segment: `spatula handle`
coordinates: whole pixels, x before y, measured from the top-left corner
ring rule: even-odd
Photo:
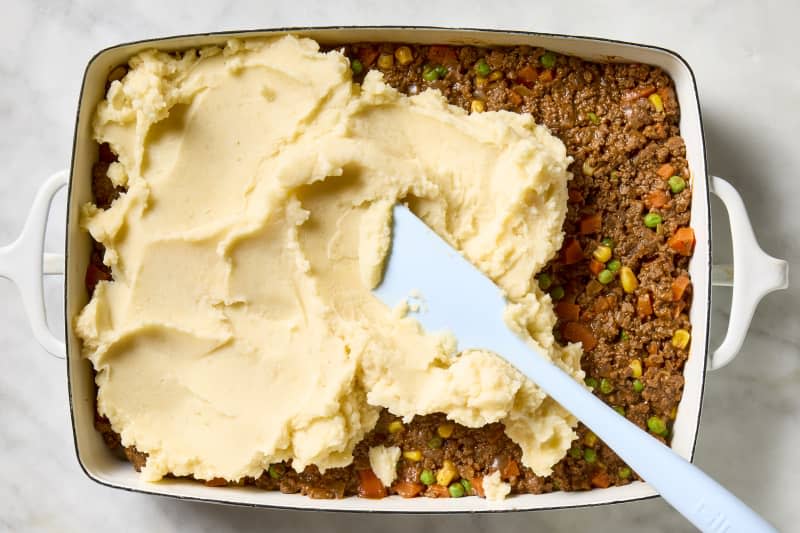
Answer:
[[[735,496],[699,469],[603,403],[565,372],[535,352],[529,345],[506,328],[506,332],[492,337],[491,350],[502,355],[521,372],[535,382],[554,399],[587,425],[643,478],[659,492],[664,499],[702,531],[717,532],[771,532],[776,530]]]

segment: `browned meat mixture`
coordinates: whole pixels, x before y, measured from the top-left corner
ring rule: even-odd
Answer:
[[[687,269],[695,238],[689,224],[691,196],[684,143],[679,134],[679,110],[671,79],[659,68],[638,64],[599,64],[526,47],[491,49],[470,47],[358,44],[340,48],[351,60],[355,80],[360,81],[369,69],[380,69],[389,84],[411,95],[434,86],[452,103],[471,112],[502,110],[530,113],[563,141],[573,161],[564,249],[538,277],[539,285],[553,296],[559,321],[555,332],[564,341],[583,341],[582,366],[597,396],[659,439],[668,441],[683,387],[682,370],[687,357],[691,329],[687,315],[692,295]],[[481,477],[498,469],[515,493],[539,493],[557,490],[578,490],[627,484],[637,476],[601,441],[581,424],[578,438],[552,475],[543,479],[521,465],[520,449],[505,436],[501,423],[473,430],[447,421],[443,415],[418,416],[407,425],[384,410],[377,425],[356,448],[352,466],[320,473],[314,466],[297,473],[287,464],[274,464],[257,479],[244,479],[241,483],[288,493],[300,492],[315,498],[339,498],[349,495],[380,497],[394,492],[403,496],[456,497],[466,494],[482,494]],[[381,444],[398,446],[405,452],[397,467],[398,480],[385,490],[369,468],[368,447]],[[108,164],[116,158],[107,146],[101,146],[93,174],[93,189],[98,206],[107,207],[119,193],[105,176]],[[102,260],[102,247],[96,244],[85,279],[90,294],[98,280],[112,279]],[[97,416],[96,425],[110,448],[120,448],[120,440],[106,419]],[[140,470],[147,456],[129,447],[124,454]],[[225,480],[210,480],[209,485],[226,485]],[[115,80],[125,74],[117,69],[111,73]]]

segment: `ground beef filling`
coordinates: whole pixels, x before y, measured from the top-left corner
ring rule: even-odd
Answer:
[[[359,82],[370,69],[382,70],[388,84],[409,95],[437,87],[451,103],[472,112],[499,110],[530,113],[564,142],[573,161],[564,249],[537,278],[540,286],[552,295],[559,320],[555,332],[562,341],[583,341],[582,366],[597,396],[653,435],[667,443],[683,389],[682,370],[687,357],[691,329],[687,315],[692,295],[687,269],[694,239],[689,226],[691,196],[684,142],[679,135],[679,110],[671,79],[659,68],[638,64],[599,64],[528,47],[489,49],[470,47],[359,44],[338,48],[350,58],[355,80]],[[538,493],[627,484],[638,477],[601,441],[581,423],[574,445],[548,478],[537,476],[522,465],[520,449],[505,434],[500,423],[472,429],[448,422],[442,414],[419,416],[407,425],[384,409],[374,430],[355,448],[353,465],[320,473],[313,465],[298,473],[288,464],[274,464],[257,479],[243,479],[239,484],[320,498],[339,498],[350,495],[377,497],[395,493],[405,496],[453,497],[463,494],[482,494],[481,477],[497,470],[515,493]],[[397,481],[384,489],[369,469],[368,448],[379,445],[400,447],[404,451],[397,466]],[[93,170],[93,191],[98,207],[107,207],[122,190],[113,186],[105,173],[116,155],[104,144]],[[90,295],[99,280],[111,280],[111,271],[102,263],[103,247],[95,242],[85,281]],[[109,448],[122,450],[119,437],[99,414],[94,423]],[[451,490],[438,483],[424,484],[443,470],[454,470],[450,480],[465,489]],[[121,451],[138,471],[145,463],[147,456],[130,447]],[[216,478],[205,483],[216,487],[229,483]],[[109,78],[118,79],[125,73],[118,67]]]

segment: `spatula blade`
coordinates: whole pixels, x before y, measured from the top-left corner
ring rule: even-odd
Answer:
[[[502,319],[506,301],[501,291],[494,283],[426,225],[405,206],[396,204],[393,211],[393,239],[382,282],[373,292],[382,301],[391,308],[405,302],[420,300],[419,311],[413,315],[426,330],[431,332],[447,330],[452,331],[458,340],[460,349],[471,348],[486,348],[481,340],[500,328],[506,329]]]

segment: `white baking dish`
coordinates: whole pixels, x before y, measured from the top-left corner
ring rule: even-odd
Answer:
[[[687,63],[675,53],[660,48],[593,38],[521,32],[428,28],[380,27],[340,27],[332,28],[305,28],[191,35],[128,43],[102,50],[90,60],[85,73],[78,109],[71,169],[56,174],[41,187],[21,237],[11,245],[0,249],[0,275],[14,280],[20,287],[35,336],[50,353],[66,358],[74,437],[78,461],[87,475],[99,483],[128,490],[212,502],[256,506],[307,509],[412,512],[461,512],[563,508],[635,500],[656,495],[646,483],[580,492],[514,496],[497,503],[473,497],[454,499],[402,498],[395,496],[379,500],[348,498],[341,500],[319,500],[250,488],[208,487],[196,482],[173,480],[152,483],[142,482],[131,466],[112,455],[93,426],[95,390],[89,363],[81,358],[80,345],[72,330],[73,319],[88,300],[83,280],[90,252],[90,238],[79,226],[79,207],[91,199],[91,169],[98,152],[91,133],[91,117],[104,92],[105,81],[110,70],[146,48],[175,50],[221,43],[232,37],[274,36],[290,33],[311,37],[324,44],[378,41],[494,46],[531,45],[596,61],[623,61],[647,63],[661,67],[673,78],[681,108],[681,133],[685,141],[693,185],[692,224],[698,242],[689,268],[694,286],[694,300],[690,315],[694,340],[684,372],[685,383],[683,396],[674,426],[673,449],[687,460],[692,458],[697,435],[706,368],[720,368],[734,357],[743,342],[755,307],[764,294],[787,285],[787,264],[764,253],[757,245],[741,197],[726,181],[708,176],[699,103],[693,74]],[[712,268],[709,193],[714,191],[727,206],[732,224],[735,267]],[[43,235],[51,197],[65,184],[69,187],[65,256],[43,253]],[[54,337],[45,323],[41,275],[65,272],[65,344]],[[731,320],[726,339],[718,349],[709,354],[708,329],[712,283],[733,286]]]

